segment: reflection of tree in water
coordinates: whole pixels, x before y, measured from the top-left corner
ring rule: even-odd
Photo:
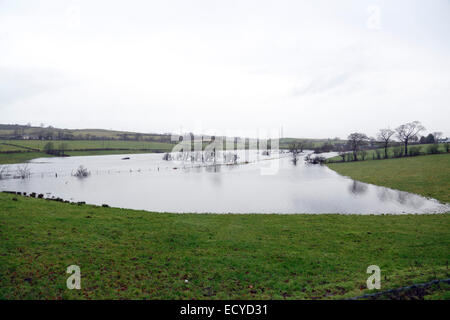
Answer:
[[[415,208],[418,208],[422,206],[424,202],[424,198],[421,197],[410,193],[401,191],[396,191],[398,192],[398,196],[397,198],[399,203]]]
[[[390,201],[393,202],[397,202],[403,205],[417,209],[423,206],[425,199],[420,196],[406,192],[402,191],[389,189],[384,187],[377,187],[377,195],[380,200],[384,202]]]
[[[382,187],[378,188],[377,187],[376,192],[378,197],[380,201],[385,202],[389,201],[393,201],[396,195],[394,194],[393,190],[392,190]]]
[[[206,166],[206,171],[209,172],[220,172],[221,170],[221,165],[208,165],[210,166]]]
[[[221,165],[210,165],[205,167],[206,171],[212,173],[220,173],[221,171]],[[220,186],[222,183],[222,175],[220,174],[214,174],[210,176],[212,179],[212,181],[215,185]]]
[[[352,183],[349,188],[349,189],[352,194],[359,195],[366,193],[368,187],[367,184],[365,184],[355,180],[354,179]]]

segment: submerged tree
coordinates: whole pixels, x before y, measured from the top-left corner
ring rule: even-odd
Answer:
[[[289,145],[289,150],[292,154],[293,160],[292,160],[295,165],[296,165],[298,158],[298,154],[302,153],[305,145],[305,143],[301,141],[297,141],[299,142],[294,142]]]
[[[75,176],[79,178],[82,178],[87,177],[91,174],[90,173],[86,168],[84,168],[81,164],[78,169],[76,171],[74,175]]]
[[[22,179],[29,178],[31,176],[31,172],[29,168],[28,170],[28,166],[26,163],[25,165],[19,166],[18,165],[17,171],[18,177]]]

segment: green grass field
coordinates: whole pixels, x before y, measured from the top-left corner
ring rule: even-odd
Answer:
[[[50,157],[50,155],[48,155],[42,152],[21,152],[17,153],[0,153],[0,165],[4,164],[8,164],[21,163],[34,159],[44,157]]]
[[[61,143],[65,143],[67,145],[67,149],[75,150],[86,149],[146,149],[150,150],[155,149],[171,150],[173,148],[173,144],[157,142],[137,141],[104,141],[96,140],[98,141],[90,140],[60,140],[62,141],[54,140],[50,141],[40,140],[4,140],[0,142],[1,143],[7,143],[15,145],[38,149],[42,151],[44,150],[44,146],[51,141],[56,149]]]
[[[450,202],[450,154],[440,154],[436,155],[431,155],[372,161],[364,161],[340,163],[333,163],[327,164],[330,168],[345,176],[349,176],[353,179],[382,186],[419,194],[427,197],[431,197],[444,202]]]
[[[6,144],[2,143],[2,141],[0,141],[0,152],[17,151],[19,152],[23,151],[27,151],[28,150],[24,148],[19,146],[13,146]]]
[[[166,214],[54,202],[0,193],[0,299],[340,299],[373,292],[366,289],[367,267],[373,264],[380,265],[382,290],[438,279],[449,278],[450,215],[397,215],[375,216],[340,215],[242,215]],[[68,290],[66,268],[73,264],[81,266],[81,290]],[[424,298],[450,299],[448,287],[438,287]]]

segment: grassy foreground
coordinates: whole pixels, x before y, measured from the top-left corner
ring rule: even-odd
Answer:
[[[326,164],[331,168],[342,175],[351,177],[352,179],[414,193],[434,198],[443,202],[450,202],[450,154],[439,154],[437,155],[432,155],[402,158],[373,161],[364,161]]]
[[[350,297],[373,292],[366,289],[367,267],[374,264],[381,267],[381,290],[450,277],[448,266],[450,243],[450,215],[393,215],[379,216],[335,215],[235,215],[167,214],[61,203],[0,193],[0,299],[251,299],[332,299]],[[66,268],[74,264],[81,267],[81,290],[68,290]],[[450,299],[448,285],[429,292],[424,298]]]

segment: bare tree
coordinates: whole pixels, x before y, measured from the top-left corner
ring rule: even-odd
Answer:
[[[408,143],[412,140],[418,139],[417,138],[417,134],[426,129],[425,128],[419,121],[412,121],[414,122],[407,123],[402,125],[395,129],[397,133],[397,136],[399,139],[404,145],[404,156],[408,155],[407,149],[408,147]]]
[[[357,153],[361,146],[365,145],[369,139],[364,133],[351,133],[348,137],[348,143],[353,153],[353,160],[357,162]]]
[[[30,169],[28,169],[28,164],[24,164],[26,165],[18,166],[17,171],[18,177],[22,179],[29,178],[31,175]]]
[[[302,152],[303,152],[304,144],[303,142],[294,142],[290,144],[289,149],[289,150],[292,154],[293,159],[293,163],[296,165],[298,158],[298,154]]]
[[[389,148],[389,144],[393,135],[395,134],[395,131],[394,131],[390,129],[380,129],[379,133],[378,134],[378,140],[382,141],[385,153],[385,159],[388,158],[387,151],[388,146]]]
[[[443,135],[443,133],[441,132],[433,132],[434,140],[435,138],[435,143],[438,144],[439,142],[439,141]]]
[[[289,145],[289,151],[296,154],[303,152],[304,147],[305,143],[302,141],[297,141],[299,142],[294,142]]]
[[[75,176],[79,178],[84,178],[89,176],[90,174],[90,172],[85,168],[81,165],[76,171],[74,175]]]

